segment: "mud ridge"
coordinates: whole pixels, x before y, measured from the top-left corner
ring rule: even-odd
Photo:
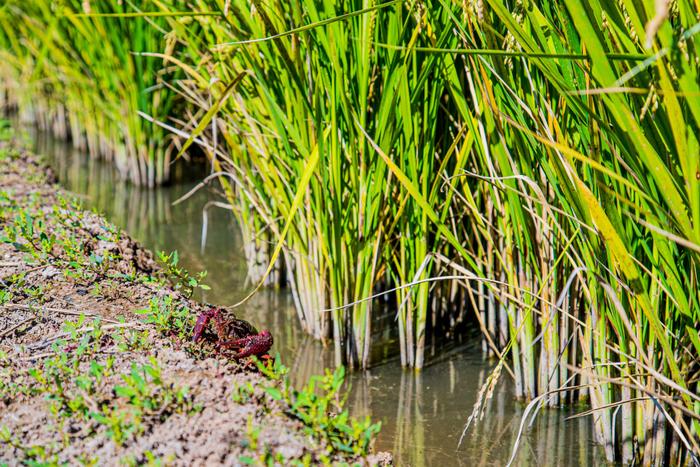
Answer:
[[[84,211],[58,187],[52,171],[36,156],[17,148],[16,144],[0,142],[0,401],[0,464],[23,465],[30,463],[119,465],[128,464],[203,465],[238,465],[253,464],[298,465],[346,463],[364,465],[390,464],[391,456],[353,445],[343,452],[330,437],[314,431],[291,411],[281,378],[260,373],[256,365],[227,360],[209,348],[195,347],[191,341],[191,326],[196,316],[208,307],[189,298],[191,284],[174,285],[166,267],[159,264],[152,253],[96,213]]]

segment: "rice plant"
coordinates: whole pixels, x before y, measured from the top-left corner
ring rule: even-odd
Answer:
[[[61,137],[70,138],[74,145],[89,152],[92,157],[101,156],[113,162],[123,177],[136,183],[151,186],[168,181],[173,139],[169,133],[139,116],[140,111],[164,120],[174,112],[174,93],[164,84],[178,75],[178,69],[165,68],[162,62],[144,59],[134,52],[172,50],[175,45],[162,27],[163,21],[156,18],[115,18],[99,16],[86,17],[87,14],[109,15],[140,11],[135,2],[29,1],[7,0],[0,9],[0,49],[2,53],[1,75],[11,99],[6,105],[18,108],[23,120],[35,123]]]
[[[233,176],[242,212],[255,212],[278,241],[286,241],[285,257],[303,323],[318,337],[325,337],[331,325],[339,357],[367,364],[371,314],[368,302],[355,303],[376,289],[418,281],[440,271],[458,270],[468,283],[466,296],[432,289],[458,303],[456,315],[475,308],[491,350],[502,358],[509,351],[517,391],[523,398],[556,405],[576,397],[590,400],[598,438],[607,448],[608,458],[649,462],[697,453],[697,382],[690,375],[697,370],[697,250],[697,140],[697,84],[689,3],[654,31],[642,29],[654,12],[630,12],[631,6],[604,4],[583,12],[574,2],[509,7],[497,1],[464,9],[461,5],[333,5],[321,15],[312,1],[290,12],[285,5],[221,4],[200,5],[203,10],[229,7],[229,23],[199,24],[216,31],[197,61],[210,63],[209,49],[226,56],[227,73],[206,76],[228,82],[245,72],[251,75],[218,111],[223,114],[208,138],[223,134],[228,146],[239,148],[224,165]],[[396,293],[402,363],[422,367],[426,328],[441,312],[429,307],[429,283]],[[648,33],[657,35],[657,54],[646,53],[641,39]],[[350,308],[334,309],[330,321],[318,312],[345,303],[354,303]],[[301,191],[305,199],[296,213],[292,202]],[[311,159],[314,173],[300,188]],[[436,253],[463,264],[432,260]],[[620,412],[623,432],[613,430]],[[190,124],[202,133],[201,121]],[[340,81],[345,95],[337,96]]]
[[[390,173],[381,155],[395,151],[403,155],[402,168],[425,181],[422,191],[437,205],[440,179],[433,175],[441,163],[435,154],[436,146],[450,146],[449,134],[442,136],[435,125],[444,83],[444,57],[416,56],[408,59],[394,50],[372,48],[373,41],[398,44],[418,39],[420,28],[432,28],[429,19],[394,2],[369,7],[359,2],[314,7],[285,4],[248,5],[233,2],[225,22],[198,16],[192,21],[171,20],[176,36],[199,62],[207,65],[194,71],[193,87],[181,94],[194,102],[206,103],[203,111],[193,116],[186,132],[193,138],[206,139],[215,170],[224,171],[230,200],[252,244],[258,232],[268,232],[270,241],[278,242],[285,231],[284,265],[304,328],[319,339],[333,338],[338,360],[365,366],[369,365],[372,301],[360,301],[388,283],[402,282],[414,275],[428,255],[430,231],[428,217],[420,214],[415,203]],[[417,323],[401,335],[404,363],[421,366],[428,297],[425,285],[419,291],[402,293],[397,299],[410,298],[401,313],[401,321]],[[249,45],[232,43],[274,35],[306,22],[315,23],[327,21],[325,28]],[[224,11],[224,2],[199,2],[199,11]],[[363,10],[367,13],[335,21],[343,12]],[[453,40],[449,34],[427,40],[445,42]],[[404,200],[399,207],[392,203],[397,195]],[[389,240],[401,246],[393,250],[385,243]],[[424,268],[421,278],[430,274],[430,268]],[[343,309],[340,305],[359,302]],[[306,175],[309,182],[300,186]]]
[[[461,28],[467,47],[486,48],[507,46],[524,54],[524,60],[474,61],[480,75],[479,90],[484,99],[484,124],[494,128],[486,133],[501,144],[484,143],[481,147],[500,146],[485,154],[487,167],[495,167],[487,181],[513,199],[506,212],[512,225],[523,225],[523,207],[534,226],[516,231],[519,261],[511,265],[519,275],[510,285],[534,292],[538,300],[526,307],[510,334],[520,340],[522,384],[526,397],[551,393],[554,403],[562,392],[551,392],[571,385],[568,371],[573,370],[587,386],[599,440],[607,445],[608,457],[652,463],[682,459],[681,450],[697,453],[697,385],[698,339],[698,227],[697,134],[699,105],[697,59],[692,32],[699,18],[691,3],[678,2],[671,11],[642,11],[630,4],[597,3],[586,10],[574,2],[556,2],[510,10],[501,2],[490,2],[477,25]],[[530,59],[528,55],[565,53],[589,58],[584,61]],[[645,53],[644,42],[655,45],[646,61],[634,58]],[[540,347],[535,370],[529,350],[535,343]],[[622,417],[622,433],[615,430],[616,416]],[[534,342],[530,317],[537,314]],[[500,29],[502,36],[485,32]]]

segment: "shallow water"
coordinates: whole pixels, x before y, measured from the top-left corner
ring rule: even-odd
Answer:
[[[488,403],[484,418],[471,428],[458,449],[459,439],[481,387],[493,365],[482,356],[480,345],[476,337],[474,344],[461,346],[435,359],[420,373],[402,370],[395,359],[376,365],[369,370],[351,375],[348,402],[354,415],[370,415],[384,424],[377,442],[377,449],[392,451],[398,466],[505,465],[510,457],[525,406],[514,401],[509,377],[504,374]],[[206,239],[202,236],[203,211],[209,201],[219,199],[211,189],[202,189],[182,204],[173,207],[171,203],[194,187],[197,174],[189,174],[194,180],[154,190],[141,189],[119,181],[109,165],[93,160],[62,142],[38,134],[33,136],[35,151],[48,156],[62,185],[82,199],[85,207],[96,209],[152,250],[178,251],[183,265],[192,271],[208,270],[209,275],[205,281],[213,289],[202,293],[200,299],[218,305],[232,304],[245,296],[251,285],[245,283],[245,265],[241,237],[231,213],[215,207],[208,209]],[[284,290],[264,290],[258,294],[237,314],[253,322],[257,327],[270,329],[275,337],[275,351],[279,352],[297,384],[333,365],[332,352],[303,334],[299,328],[290,295]],[[589,465],[602,463],[602,451],[594,444],[591,420],[586,418],[565,421],[571,410],[543,410],[525,429],[514,465]]]

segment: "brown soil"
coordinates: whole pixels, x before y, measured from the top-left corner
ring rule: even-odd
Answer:
[[[0,295],[0,431],[0,464],[20,465],[33,461],[74,464],[95,461],[100,464],[149,463],[155,458],[174,465],[240,465],[248,458],[258,464],[267,458],[279,465],[301,460],[315,464],[323,461],[328,445],[322,437],[309,434],[300,421],[291,416],[285,402],[272,399],[262,387],[278,384],[257,372],[256,368],[208,353],[207,349],[194,354],[188,339],[157,331],[154,326],[145,324],[143,315],[134,312],[147,308],[151,298],[168,295],[197,314],[206,308],[160,282],[120,279],[119,274],[142,278],[161,274],[152,254],[94,213],[62,213],[70,219],[75,239],[86,257],[93,255],[113,258],[99,273],[76,277],[66,273],[60,251],[51,251],[45,259],[33,257],[10,243],[0,243],[0,290],[10,294],[4,304]],[[181,407],[144,415],[140,431],[118,444],[105,424],[66,410],[56,414],[57,404],[38,388],[32,370],[46,372],[46,364],[63,358],[78,362],[77,375],[88,374],[90,361],[103,365],[111,362],[112,370],[90,395],[73,381],[49,381],[97,412],[103,407],[120,408],[125,399],[112,389],[123,382],[122,374],[129,374],[132,365],[152,364],[153,358],[162,371],[162,387],[188,387],[187,400]],[[50,170],[34,156],[0,145],[0,192],[6,193],[4,202],[0,196],[0,229],[4,229],[12,220],[2,204],[12,203],[50,219],[63,196]],[[331,454],[330,461],[366,464],[389,463],[390,456],[383,454],[360,458]],[[95,317],[101,318],[102,334],[90,341],[90,328]],[[245,401],[233,401],[242,386],[254,388]],[[146,336],[146,342],[124,347],[125,337]],[[87,343],[87,358],[79,357],[81,343]],[[71,335],[65,324],[71,322],[80,330]],[[83,323],[78,322],[80,314],[86,317]]]

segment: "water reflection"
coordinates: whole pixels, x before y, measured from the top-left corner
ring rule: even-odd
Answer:
[[[458,444],[464,423],[470,414],[478,392],[488,375],[490,368],[481,358],[480,349],[475,347],[462,350],[441,363],[429,366],[419,374],[400,370],[392,364],[373,369],[366,377],[355,376],[352,383],[363,386],[360,397],[351,400],[357,413],[366,413],[392,422],[384,426],[379,447],[393,451],[398,465],[425,466],[439,465],[482,466],[504,465],[508,460],[519,429],[524,406],[515,402],[507,381],[499,385],[487,404],[484,418],[467,433],[460,448]],[[576,465],[600,465],[604,460],[601,451],[591,443],[593,433],[588,419],[565,421],[568,412],[546,410],[541,412],[522,440],[514,465],[542,465],[553,466]]]
[[[350,377],[351,389],[348,399],[352,412],[357,415],[369,414],[384,423],[377,447],[394,453],[397,465],[423,466],[440,465],[505,465],[517,435],[524,407],[515,402],[506,375],[488,402],[485,416],[465,437],[461,447],[457,449],[460,434],[491,367],[483,358],[477,345],[455,348],[419,373],[402,370],[395,359]],[[50,156],[61,184],[82,198],[86,207],[95,208],[152,250],[179,251],[182,264],[193,271],[207,270],[210,274],[206,282],[213,288],[197,298],[216,304],[232,304],[248,292],[243,249],[239,231],[230,212],[215,208],[209,211],[206,242],[202,242],[202,212],[208,202],[219,199],[216,193],[203,188],[183,204],[172,206],[172,202],[190,190],[199,174],[179,174],[192,181],[152,190],[142,189],[117,180],[109,165],[88,158],[61,142],[35,134],[36,152]],[[258,294],[238,313],[259,327],[270,329],[275,337],[275,350],[280,352],[297,385],[333,364],[332,352],[302,333],[297,323],[291,298],[285,291],[265,290]],[[588,465],[601,463],[603,458],[600,450],[592,444],[593,435],[589,419],[564,420],[568,413],[544,410],[540,413],[522,439],[515,465]],[[181,165],[173,170],[184,172],[192,169]]]

